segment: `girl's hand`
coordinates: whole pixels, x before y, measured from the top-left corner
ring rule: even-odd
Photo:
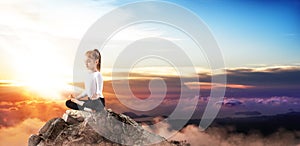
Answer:
[[[79,105],[83,106],[84,102],[76,99],[75,98],[71,98],[71,101]]]
[[[71,94],[70,96],[69,94],[69,98],[73,98],[75,97]]]
[[[93,94],[93,97],[92,95],[91,99],[95,99],[98,98],[99,95],[97,94]]]
[[[71,95],[68,96],[72,99],[69,99],[73,102],[76,102],[78,100],[75,98],[74,97],[71,93]]]
[[[69,99],[73,102],[75,102],[76,99],[74,98]]]

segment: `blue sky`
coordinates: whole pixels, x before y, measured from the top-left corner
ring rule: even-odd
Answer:
[[[299,1],[238,1],[233,0],[229,1],[169,1],[187,9],[194,13],[207,24],[218,43],[222,51],[227,68],[236,67],[245,67],[280,66],[299,65],[300,61],[298,55],[300,52],[300,20]],[[177,16],[180,20],[180,16]]]
[[[300,1],[216,1],[188,2],[176,1],[176,3],[189,9],[194,12],[207,23],[222,48],[225,58],[229,64],[229,65],[240,66],[251,64],[288,64],[299,63],[299,59],[298,55],[300,52],[300,10],[299,12],[300,5]],[[237,61],[242,62],[240,65],[233,63]]]

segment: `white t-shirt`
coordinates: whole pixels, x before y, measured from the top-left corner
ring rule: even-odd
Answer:
[[[103,91],[103,78],[101,73],[99,72],[90,72],[92,73],[88,73],[88,74],[85,81],[85,88],[84,92],[80,95],[79,96],[78,98],[83,98],[81,97],[88,96],[91,100],[91,97],[95,94],[99,94],[97,95],[101,98],[104,98],[102,91]]]

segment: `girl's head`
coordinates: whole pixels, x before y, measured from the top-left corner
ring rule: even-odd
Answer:
[[[85,54],[87,58],[86,59],[85,63],[87,68],[90,70],[94,71],[96,70],[100,71],[101,67],[101,56],[100,52],[96,49],[88,51]]]

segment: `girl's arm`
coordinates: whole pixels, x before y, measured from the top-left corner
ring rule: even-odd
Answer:
[[[92,99],[95,99],[99,97],[100,96],[104,96],[102,95],[103,85],[103,79],[101,74],[100,73],[98,77],[97,75],[96,82],[96,93],[93,94]]]
[[[83,97],[87,96],[86,90],[84,90],[81,94],[75,97],[75,99],[85,98]]]
[[[79,99],[85,97],[87,95],[85,89],[82,93],[74,98],[72,94],[71,97],[71,101],[74,102],[79,105],[83,106],[84,102],[77,99]]]

